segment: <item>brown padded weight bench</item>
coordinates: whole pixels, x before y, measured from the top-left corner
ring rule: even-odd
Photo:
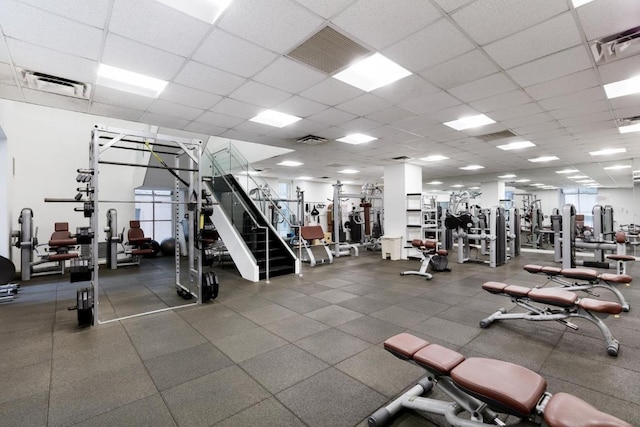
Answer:
[[[519,319],[531,321],[556,321],[576,331],[579,327],[566,319],[573,318],[583,318],[595,324],[601,332],[607,343],[607,353],[612,356],[617,356],[619,351],[619,342],[614,338],[606,324],[600,319],[612,314],[616,315],[622,312],[622,307],[619,303],[611,301],[605,301],[589,298],[578,298],[577,294],[560,288],[531,288],[491,281],[483,284],[482,288],[491,293],[509,297],[516,305],[528,310],[528,312],[507,313],[503,307],[480,322],[480,328],[488,328],[495,320],[512,320]],[[533,303],[543,304],[547,307],[539,307]]]
[[[544,266],[533,264],[527,264],[523,268],[530,273],[535,274],[544,274],[552,281],[571,291],[583,291],[589,293],[594,288],[603,288],[612,292],[616,297],[622,306],[624,312],[630,311],[630,306],[623,295],[614,285],[624,285],[629,286],[633,279],[630,275],[624,274],[600,273],[595,270],[586,268],[562,268],[550,266]]]
[[[308,262],[312,266],[325,263],[332,264],[333,262],[333,255],[330,250],[328,245],[324,239],[324,231],[320,225],[312,225],[308,226],[300,226],[300,243],[305,251],[301,261]],[[314,251],[314,247],[322,247],[325,251],[321,254],[317,254],[318,250]],[[318,242],[317,244],[313,244],[314,240]]]
[[[149,255],[154,253],[153,249],[146,246],[153,240],[149,237],[145,237],[144,232],[140,227],[140,221],[136,220],[132,220],[129,222],[130,228],[128,231],[127,236],[129,244],[133,247],[131,254],[135,256]]]
[[[411,242],[411,246],[419,252],[421,257],[421,268],[417,271],[404,271],[399,274],[403,276],[408,275],[417,275],[424,276],[427,280],[431,280],[433,276],[432,274],[428,272],[429,267],[432,266],[432,258],[436,256],[445,257],[449,254],[447,250],[438,248],[438,242],[435,240],[429,240],[413,239]],[[440,271],[451,271],[446,269],[444,270],[437,270]]]
[[[600,411],[581,399],[566,393],[553,394],[546,392],[547,382],[542,376],[524,367],[505,361],[477,357],[466,359],[462,354],[406,333],[401,333],[384,341],[384,348],[396,356],[422,367],[430,374],[409,390],[369,417],[368,421],[369,427],[380,427],[390,422],[392,417],[403,408],[444,416],[448,426],[475,426],[504,425],[498,413],[507,414],[518,418],[523,422],[516,425],[542,425],[544,419],[547,427],[592,427],[596,426],[619,427],[632,427],[624,421]],[[440,387],[455,402],[447,402],[422,396],[428,394],[435,386]],[[465,413],[464,418],[459,415]]]

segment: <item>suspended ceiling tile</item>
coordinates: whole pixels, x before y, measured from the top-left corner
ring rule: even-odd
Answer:
[[[511,91],[518,87],[502,72],[488,76],[449,90],[450,93],[463,101],[468,102]]]
[[[169,80],[175,76],[185,62],[185,58],[134,41],[111,33],[107,36],[102,61],[105,64],[121,68],[138,73],[165,80]]]
[[[89,111],[89,101],[87,100],[64,96],[63,96],[25,88],[22,89],[24,96],[25,102],[68,110],[70,110],[85,113]]]
[[[183,129],[187,131],[201,133],[207,135],[215,136],[219,135],[228,130],[229,129],[214,126],[194,121],[186,125]]]
[[[233,128],[241,123],[246,119],[244,119],[210,111],[207,111],[197,119],[197,122],[207,125],[213,126],[219,128]]]
[[[403,131],[412,132],[417,132],[417,130],[439,123],[439,122],[431,118],[425,116],[417,115],[407,119],[399,121],[394,123],[393,126]]]
[[[444,89],[449,89],[497,72],[500,69],[479,49],[475,49],[458,57],[428,69],[420,73],[424,78],[440,87]]]
[[[189,123],[189,120],[180,119],[175,117],[158,114],[147,112],[143,116],[140,120],[141,122],[159,126],[164,127],[176,129],[181,129]]]
[[[606,101],[596,101],[594,102],[586,103],[584,104],[556,110],[549,112],[552,116],[559,120],[560,119],[580,116],[580,115],[606,111],[610,108]]]
[[[17,82],[15,76],[14,67],[9,64],[5,63],[0,63],[0,84],[11,85],[17,86]]]
[[[238,100],[251,104],[267,108],[270,108],[282,102],[291,97],[291,94],[253,81],[249,81],[229,95],[229,97]]]
[[[11,85],[5,84],[0,82],[0,98],[5,99],[19,101],[24,101],[24,97],[18,86]]]
[[[518,89],[513,91],[475,101],[469,103],[472,107],[480,112],[485,113],[508,107],[512,107],[528,103],[532,101],[530,97],[522,90]]]
[[[585,33],[588,40],[592,40],[621,32],[632,28],[638,26],[638,18],[640,15],[640,2],[633,0],[599,0],[585,5],[577,9],[577,13]]]
[[[580,34],[571,13],[565,13],[535,26],[485,46],[485,50],[502,68],[507,69],[579,44],[582,42]]]
[[[3,0],[0,4],[0,23],[5,36],[70,54],[93,60],[97,60],[101,49],[103,32],[97,28],[82,24],[12,0]]]
[[[0,37],[0,62],[9,63],[13,62],[12,61],[8,48],[5,42],[5,38],[4,37]]]
[[[114,0],[113,9],[108,30],[115,33],[154,47],[185,57],[190,56],[209,30],[210,25],[200,20],[180,12],[159,2],[148,0]]]
[[[431,112],[448,108],[462,103],[460,100],[443,91],[439,91],[431,94],[412,99],[401,104],[405,108],[419,114],[427,114]]]
[[[105,104],[95,101],[91,103],[90,112],[92,114],[102,116],[115,118],[132,121],[139,121],[145,111],[125,107]]]
[[[225,98],[213,107],[210,111],[222,114],[245,119],[247,120],[253,117],[263,110],[261,107],[229,98]]]
[[[535,114],[528,116],[500,121],[507,127],[513,129],[519,128],[523,126],[533,125],[547,122],[556,120],[546,112]]]
[[[517,32],[546,20],[569,9],[566,2],[554,0],[540,0],[533,2],[526,0],[479,0],[453,13],[452,17],[478,44],[483,45]]]
[[[247,0],[240,2],[232,2],[218,23],[219,27],[256,44],[281,54],[286,53],[319,29],[324,20],[305,8],[289,0],[271,0],[267,2],[259,0]]]
[[[332,20],[334,24],[378,50],[382,49],[408,36],[441,17],[440,12],[428,2],[420,0],[405,0],[400,7],[394,2],[386,0],[358,0]]]
[[[354,87],[332,78],[329,78],[302,92],[299,95],[317,102],[328,105],[333,106],[354,98],[364,92]]]
[[[429,94],[435,93],[440,89],[428,82],[422,77],[418,75],[411,75],[389,85],[384,86],[373,91],[371,93],[379,97],[398,103]]]
[[[582,71],[549,81],[524,88],[527,93],[533,98],[537,100],[542,100],[594,87],[599,85],[598,79],[596,73],[591,69],[587,69]]]
[[[179,104],[201,109],[208,109],[210,108],[222,99],[222,97],[218,95],[194,89],[174,83],[170,83],[162,92],[158,98],[166,100]]]
[[[245,121],[240,124],[236,126],[233,130],[241,132],[247,132],[251,134],[264,135],[271,135],[275,133],[276,128],[260,123],[249,121]]]
[[[381,126],[381,123],[373,121],[363,117],[360,117],[355,119],[339,125],[340,128],[353,132],[360,133],[366,133],[369,129],[374,129]]]
[[[146,111],[156,99],[153,98],[134,94],[100,86],[94,86],[92,100],[95,102],[117,106],[121,106],[130,109]]]
[[[378,110],[390,106],[390,102],[370,94],[366,93],[358,97],[337,105],[336,108],[349,112],[358,116],[365,116]]]
[[[496,121],[500,121],[512,119],[520,117],[526,117],[530,115],[539,113],[544,110],[536,103],[531,103],[525,104],[508,108],[505,108],[491,112],[490,117]]]
[[[410,117],[414,117],[415,115],[413,112],[397,106],[391,106],[385,109],[381,109],[368,115],[367,114],[367,118],[382,123],[389,124],[404,120]]]
[[[308,119],[314,121],[322,123],[331,126],[337,126],[343,123],[347,122],[356,118],[357,116],[347,112],[333,108],[329,108],[321,112],[310,116],[309,115]]]
[[[599,100],[604,100],[605,98],[604,90],[600,87],[595,87],[580,91],[579,91],[540,101],[539,102],[546,110],[554,110]]]
[[[11,53],[14,65],[34,71],[40,72],[78,81],[89,83],[93,83],[95,81],[98,64],[97,62],[60,52],[53,51],[42,47],[30,44],[17,40],[11,39],[7,39],[7,44]]]
[[[307,89],[325,79],[326,75],[310,67],[285,57],[280,57],[253,77],[254,80],[290,93],[296,93]]]
[[[640,116],[640,103],[636,103],[635,105],[629,106],[625,108],[614,109],[614,116],[621,119]],[[636,99],[640,98],[640,95],[635,97]]]
[[[182,84],[186,86],[224,96],[228,95],[244,83],[246,79],[223,71],[212,68],[194,61],[189,61],[179,73],[174,80],[174,82]]]
[[[461,104],[456,106],[445,109],[440,110],[431,112],[427,114],[429,117],[441,123],[442,123],[459,119],[463,117],[477,115],[478,112],[466,104]]]
[[[275,107],[275,110],[289,114],[305,118],[315,114],[317,114],[329,108],[327,105],[318,103],[298,96],[292,96],[292,97],[283,102]]]
[[[539,133],[544,132],[551,130],[560,129],[562,127],[559,122],[553,120],[544,122],[514,127],[512,129],[514,132],[520,135],[535,135]]]
[[[453,11],[475,0],[433,0],[448,13]]]
[[[456,57],[473,49],[473,45],[455,26],[445,19],[441,19],[384,50],[382,54],[413,72],[419,72]]]
[[[640,55],[636,55],[631,57],[615,61],[598,67],[601,76],[604,84],[615,82],[637,76],[640,69]]]
[[[613,117],[609,111],[604,111],[591,114],[588,114],[570,118],[560,119],[558,120],[564,127],[568,129],[572,127],[586,124],[599,123],[604,128],[612,128],[617,127],[614,122]]]
[[[245,77],[250,77],[260,71],[277,57],[277,55],[259,46],[246,41],[219,29],[215,29],[206,39],[193,55],[193,59],[207,65],[215,67],[222,70]]]
[[[19,0],[22,2],[74,20],[80,22],[99,28],[104,28],[110,5],[110,0],[94,0],[90,1],[82,0],[58,0],[53,2],[45,0]]]
[[[296,2],[302,5],[317,14],[326,19],[328,19],[332,17],[345,8],[354,1],[352,0],[296,0]]]
[[[507,73],[518,83],[522,86],[529,86],[555,79],[590,68],[591,62],[586,50],[583,46],[578,46],[562,51],[508,70]]]
[[[163,100],[158,100],[147,110],[152,113],[174,117],[191,121],[194,120],[204,112],[204,110],[190,107]]]

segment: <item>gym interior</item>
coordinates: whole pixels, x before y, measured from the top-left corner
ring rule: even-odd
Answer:
[[[3,386],[0,392],[0,426],[457,426],[640,426],[640,292],[637,288],[640,254],[640,3],[634,0],[386,0],[81,1],[3,0],[0,4],[0,346]]]

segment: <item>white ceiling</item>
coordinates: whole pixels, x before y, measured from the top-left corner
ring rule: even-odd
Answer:
[[[268,175],[294,179],[301,175],[381,183],[384,166],[395,164],[397,156],[422,157],[438,153],[451,159],[433,164],[411,161],[423,166],[423,181],[443,180],[442,190],[457,182],[469,186],[496,180],[498,175],[513,173],[531,182],[567,186],[573,182],[554,171],[572,166],[605,186],[631,186],[630,169],[606,172],[603,167],[640,157],[640,135],[619,135],[615,119],[640,115],[640,94],[608,100],[601,85],[640,74],[640,54],[596,67],[587,42],[640,25],[640,0],[597,0],[575,10],[569,0],[235,0],[213,26],[152,0],[20,0],[1,0],[0,5],[0,97],[20,101],[152,124],[163,127],[292,149],[290,153],[254,164]],[[327,24],[373,51],[379,51],[414,74],[391,85],[366,93],[285,55]],[[170,81],[157,100],[97,86],[87,101],[22,88],[15,66],[94,84],[100,62]],[[475,136],[507,129],[537,146],[507,153],[494,147],[509,141],[484,141]],[[281,129],[247,121],[266,107],[303,117],[301,121]],[[467,131],[454,131],[441,123],[483,112],[498,123]],[[355,146],[334,141],[352,131],[379,138],[371,143]],[[595,159],[587,152],[610,147],[626,147],[627,153]],[[327,138],[329,142],[314,146],[301,145],[294,140],[309,134]],[[560,157],[545,169],[526,159],[548,155]],[[303,161],[303,167],[289,168],[275,165],[283,159]],[[466,172],[458,167],[479,163],[484,169]],[[356,175],[341,175],[338,170],[349,167],[361,171]]]

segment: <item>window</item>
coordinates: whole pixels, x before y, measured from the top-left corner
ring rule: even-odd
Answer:
[[[597,203],[597,188],[569,188],[564,190],[564,196],[565,204],[570,203],[574,205],[576,209],[576,213],[580,215],[584,215],[584,225],[591,227],[593,226],[593,214],[592,212],[593,208]]]
[[[145,236],[151,237],[158,242],[162,242],[163,240],[174,236],[173,229],[173,213],[172,194],[171,190],[135,189],[135,218],[140,221],[141,228],[144,232]]]

